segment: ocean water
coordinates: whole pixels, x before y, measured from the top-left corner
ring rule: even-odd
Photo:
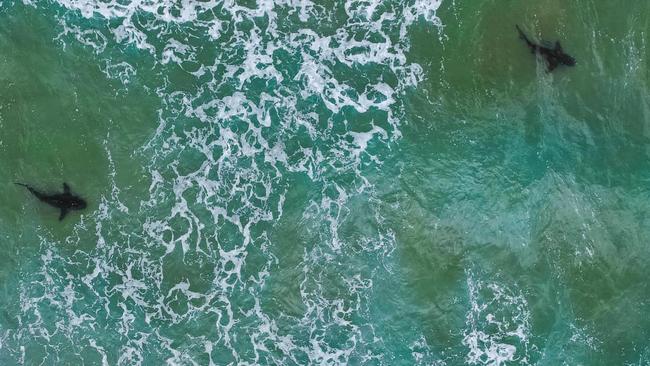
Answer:
[[[351,0],[343,1],[277,0],[0,0],[0,280],[0,365],[650,365],[650,81],[649,62],[650,1],[565,1]],[[65,181],[90,204],[59,223],[57,210],[40,203],[13,182],[26,182],[42,190],[57,191]],[[516,35],[517,23],[536,40],[559,41],[578,63],[548,74]]]

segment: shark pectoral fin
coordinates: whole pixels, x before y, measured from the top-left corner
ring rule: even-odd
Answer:
[[[65,193],[70,193],[70,188],[67,183],[63,183],[64,194]]]
[[[555,61],[549,61],[547,72],[549,73],[553,71],[558,65],[559,64]]]
[[[556,50],[561,51],[562,51],[562,47],[559,41],[556,41],[555,48]]]
[[[68,212],[68,210],[64,208],[62,208],[60,213],[59,220],[60,221],[62,221],[67,214]]]

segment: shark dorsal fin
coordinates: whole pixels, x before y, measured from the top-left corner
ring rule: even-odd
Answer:
[[[556,41],[555,46],[555,50],[560,51],[562,51],[562,47],[559,41]]]
[[[70,193],[70,188],[67,183],[63,183],[64,194],[65,193]]]

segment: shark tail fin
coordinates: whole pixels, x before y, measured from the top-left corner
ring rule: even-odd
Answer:
[[[42,194],[30,186],[26,184],[17,182],[14,183],[17,185],[22,186],[26,188],[28,190],[35,196],[40,199],[42,199],[43,195],[44,194]]]
[[[24,187],[31,192],[35,194],[35,190],[30,186],[26,184],[18,182],[15,182],[16,185]]]
[[[515,26],[517,30],[520,35],[523,35],[523,32],[517,23]]]
[[[520,38],[522,38],[524,40],[528,41],[528,40],[525,34],[519,26],[520,25],[515,25],[516,28],[519,34]]]
[[[519,26],[520,25],[515,25],[521,39],[525,41],[528,46],[532,48],[534,45],[529,39],[523,31]]]

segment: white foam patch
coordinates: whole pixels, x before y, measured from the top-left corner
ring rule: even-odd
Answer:
[[[486,283],[476,279],[472,271],[468,270],[466,274],[470,308],[466,315],[466,326],[462,343],[469,349],[465,360],[467,364],[474,365],[478,364],[495,366],[508,364],[512,362],[522,365],[529,364],[531,352],[535,352],[535,347],[529,344],[530,331],[530,313],[526,299],[521,293],[496,282]]]

